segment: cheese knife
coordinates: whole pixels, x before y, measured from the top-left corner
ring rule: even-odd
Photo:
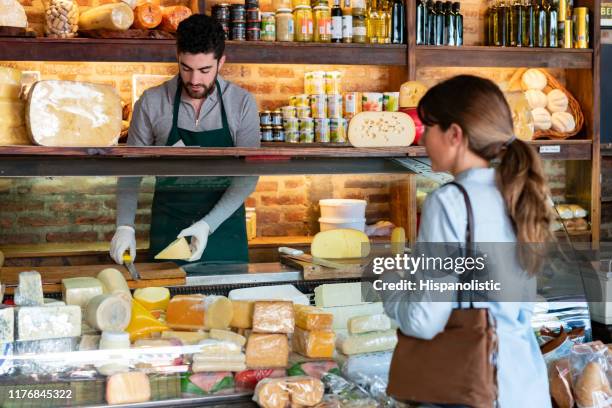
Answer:
[[[126,252],[123,257],[124,264],[128,270],[133,280],[139,280],[142,278],[141,277],[135,266],[131,257],[129,253],[127,252]]]

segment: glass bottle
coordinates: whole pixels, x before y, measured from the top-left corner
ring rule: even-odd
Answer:
[[[344,5],[342,11],[342,43],[352,43],[353,31],[353,24],[352,7],[351,0],[344,0]]]
[[[448,0],[444,4],[444,28],[443,45],[448,46],[455,46],[455,19],[452,10],[452,1]]]
[[[331,42],[338,43],[342,42],[343,35],[342,34],[342,16],[343,18],[342,10],[340,6],[340,0],[334,0],[333,6],[331,12],[331,27],[332,35]]]
[[[379,22],[378,9],[378,0],[368,0],[366,8],[366,20],[367,34],[368,42],[373,43],[378,43],[378,37],[376,34],[379,28],[378,26]]]
[[[524,7],[526,8],[526,28],[525,33],[524,44],[529,47],[535,47],[536,42],[537,24],[537,18],[538,8],[537,4],[535,0],[525,0],[526,2]]]
[[[550,3],[547,13],[547,21],[548,25],[547,29],[548,39],[548,46],[552,48],[558,47],[558,3]]]
[[[508,45],[509,33],[509,29],[508,24],[510,20],[508,15],[510,11],[509,7],[504,0],[502,0],[498,8],[498,25],[500,45],[503,47]]]
[[[443,45],[444,39],[444,18],[443,3],[440,1],[436,1],[434,10],[435,10],[434,36],[435,45],[439,46]]]
[[[463,17],[460,11],[460,2],[455,2],[452,6],[452,10],[455,20],[455,46],[463,46]]]
[[[495,3],[490,0],[488,3],[486,14],[486,22],[485,20],[486,31],[485,35],[486,39],[485,44],[489,46],[494,46],[493,21],[493,17],[495,10]]]
[[[419,0],[417,4],[416,15],[416,45],[422,45],[426,44],[425,37],[426,18],[426,4],[425,0]]]
[[[384,21],[384,43],[387,44],[391,43],[391,32],[392,26],[391,28],[392,9],[391,11],[392,0],[383,0],[382,14]]]
[[[522,47],[522,36],[524,20],[523,9],[521,5],[520,0],[515,0],[512,6],[512,17],[513,23],[512,32],[513,46]]]
[[[357,43],[367,43],[367,21],[365,12],[365,8],[352,8],[352,42]]]
[[[491,45],[498,46],[502,46],[500,34],[501,30],[500,23],[500,13],[501,9],[500,7],[500,3],[494,3],[491,10],[491,25],[492,29],[490,30],[492,35],[493,40]]]
[[[427,38],[427,45],[435,45],[435,39],[436,41],[435,32],[435,21],[436,13],[434,5],[433,0],[427,0],[427,24],[426,28]]]
[[[401,44],[405,43],[406,20],[405,19],[405,8],[403,0],[393,0],[391,8],[391,43],[396,44]],[[420,40],[421,39],[420,45],[424,44],[423,41],[424,37],[423,36],[424,32],[423,21],[422,22],[423,17],[421,16],[420,24],[421,24],[420,31],[418,27],[417,32],[421,32]],[[418,2],[425,8],[424,0]],[[419,20],[417,20],[417,27],[419,24]]]
[[[543,48],[548,47],[547,24],[547,19],[549,4],[547,0],[542,0],[541,4],[538,10],[537,36],[536,43],[538,47]]]
[[[512,5],[511,0],[509,0],[507,4],[506,19],[507,34],[506,43],[509,46],[516,47],[516,26],[514,16],[514,9]]]

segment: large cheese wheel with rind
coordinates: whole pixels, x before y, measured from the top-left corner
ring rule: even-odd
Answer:
[[[122,119],[122,109],[120,97],[116,90],[110,86],[76,81],[46,80],[35,83],[30,90],[26,107],[26,122],[30,138],[34,144],[45,146],[78,147],[102,147],[115,145],[121,133]]]
[[[362,258],[368,256],[370,252],[370,244],[368,236],[364,232],[353,229],[334,229],[329,231],[320,232],[315,235],[311,244],[311,253],[313,257],[331,259],[354,258]]]
[[[412,144],[416,135],[416,130],[414,122],[411,117],[401,112],[361,112],[351,119],[349,126],[348,136],[351,144],[355,147],[406,147]]]
[[[28,24],[27,17],[24,7],[16,0],[0,0],[0,26],[11,27],[26,28]]]

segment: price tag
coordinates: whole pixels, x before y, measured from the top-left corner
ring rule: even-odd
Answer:
[[[561,146],[559,145],[544,145],[539,147],[539,153],[544,154],[549,154],[560,153],[561,151]]]

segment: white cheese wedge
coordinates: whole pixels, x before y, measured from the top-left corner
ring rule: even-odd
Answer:
[[[98,279],[90,277],[80,277],[76,278],[72,278],[62,279],[62,287],[63,299],[67,305],[75,305],[84,308],[86,307],[89,301],[99,295],[103,294],[103,289],[102,284]]]
[[[66,306],[26,307],[21,307],[17,309],[17,340],[21,341],[28,340],[39,340],[68,337],[77,337],[81,335],[81,307],[69,305]]]
[[[410,146],[414,141],[416,134],[416,130],[414,122],[410,116],[401,112],[360,112],[349,123],[348,137],[351,144],[356,147],[401,147]]]
[[[23,6],[16,0],[0,0],[0,26],[26,28],[28,24],[27,17]]]
[[[116,90],[112,86],[73,81],[45,80],[35,83],[30,90],[26,107],[26,120],[28,131],[33,142],[38,145],[47,146],[81,147],[90,146],[102,147],[116,145],[121,132],[122,120],[122,109],[120,97]]]
[[[172,260],[176,259],[181,260],[188,260],[192,255],[188,242],[185,238],[178,238],[155,256],[155,259],[165,259]]]

